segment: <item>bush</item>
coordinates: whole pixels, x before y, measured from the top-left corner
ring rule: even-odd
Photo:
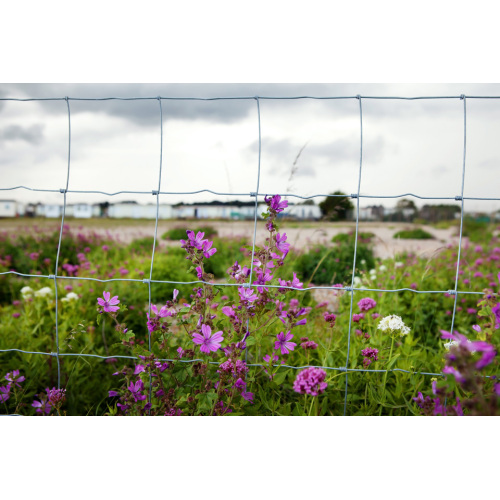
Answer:
[[[436,239],[431,234],[420,228],[415,229],[409,229],[400,231],[394,234],[392,238],[399,239],[417,239],[421,240],[426,239]]]
[[[168,240],[175,240],[186,239],[187,235],[186,234],[186,227],[177,227],[169,230],[164,233],[161,238]],[[205,233],[205,238],[210,238],[218,235],[217,230],[210,226],[199,226],[190,230],[192,230],[196,233],[201,232]]]
[[[355,236],[355,232],[348,233],[340,233],[334,236],[331,241],[334,243],[354,242]],[[377,235],[371,232],[358,232],[358,242],[365,243],[370,243],[372,239]]]
[[[471,242],[478,243],[486,243],[490,242],[493,236],[492,231],[495,227],[489,223],[485,221],[476,221],[472,219],[468,218],[464,218],[462,232],[463,236],[468,237]],[[460,225],[458,227],[456,235],[459,236]]]
[[[351,238],[348,242],[340,242],[333,248],[329,248],[321,245],[313,248],[308,252],[300,255],[295,262],[294,266],[298,274],[305,283],[311,281],[318,285],[338,283],[343,283],[351,277],[354,254],[354,242]],[[357,269],[372,269],[375,265],[375,260],[371,246],[367,244],[358,242],[357,251]]]

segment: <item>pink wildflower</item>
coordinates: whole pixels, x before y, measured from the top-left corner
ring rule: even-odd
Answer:
[[[103,308],[105,312],[115,312],[119,310],[119,307],[116,305],[120,303],[119,299],[118,301],[118,296],[113,296],[115,297],[110,298],[110,293],[105,291],[106,292],[103,292],[104,301],[102,298],[98,298],[97,301],[99,305]]]
[[[326,377],[326,371],[320,368],[310,367],[298,373],[293,385],[294,391],[300,394],[308,394],[316,397],[326,389],[327,385],[324,381]]]
[[[224,333],[221,331],[215,332],[212,336],[211,328],[210,326],[203,324],[201,326],[202,334],[196,333],[193,334],[193,342],[200,345],[200,351],[208,354],[212,351],[217,351],[221,347],[221,343],[224,339],[222,335]]]
[[[360,310],[361,311],[368,311],[376,307],[377,304],[376,301],[370,298],[367,297],[362,299],[358,302],[358,306]]]
[[[281,349],[281,354],[289,354],[289,352],[294,350],[297,343],[289,342],[293,337],[293,333],[292,335],[290,331],[285,334],[281,331],[277,336],[277,341],[275,341],[275,350]]]

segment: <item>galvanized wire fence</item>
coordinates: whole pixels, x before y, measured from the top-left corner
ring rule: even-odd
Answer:
[[[343,287],[323,286],[312,286],[301,288],[286,286],[265,284],[269,288],[291,289],[301,292],[314,289],[323,289],[335,291],[343,290],[350,293],[349,322],[345,365],[337,367],[313,365],[322,369],[345,372],[344,416],[347,414],[347,407],[350,372],[398,372],[439,377],[443,373],[415,372],[398,368],[387,369],[349,368],[353,314],[354,291],[388,293],[409,292],[417,294],[448,294],[454,296],[454,302],[451,321],[451,331],[453,332],[457,308],[457,297],[462,294],[482,295],[482,292],[458,290],[464,214],[464,200],[500,201],[500,198],[472,197],[464,197],[467,135],[467,99],[500,99],[500,96],[467,96],[462,94],[458,96],[397,97],[363,96],[316,97],[312,96],[279,97],[259,96],[199,98],[193,97],[135,97],[77,98],[73,97],[55,98],[0,98],[1,101],[66,101],[68,121],[68,157],[65,189],[40,189],[26,186],[0,187],[0,191],[11,191],[23,189],[32,191],[60,193],[63,197],[63,206],[54,275],[25,274],[14,271],[7,271],[0,274],[12,274],[24,277],[43,278],[53,281],[55,290],[55,330],[56,352],[37,352],[18,349],[5,349],[0,352],[16,352],[54,357],[57,363],[58,381],[58,389],[61,389],[61,375],[60,358],[64,356],[73,356],[106,359],[111,358],[139,359],[133,356],[112,355],[104,356],[93,354],[60,352],[58,310],[58,280],[86,280],[104,283],[117,281],[142,283],[148,287],[149,311],[151,311],[151,283],[182,285],[203,283],[213,285],[202,280],[186,281],[153,280],[154,257],[157,240],[159,213],[159,200],[161,195],[191,195],[203,193],[210,193],[217,196],[248,196],[255,200],[251,266],[248,281],[244,286],[254,288],[260,285],[252,283],[256,242],[258,199],[266,196],[278,194],[291,198],[308,199],[319,197],[346,197],[345,195],[325,194],[315,194],[307,197],[294,193],[262,193],[258,190],[260,186],[262,145],[260,100],[357,100],[359,104],[360,147],[357,192],[347,196],[356,201],[355,237],[351,285]],[[461,193],[454,197],[429,197],[411,193],[395,195],[364,195],[360,193],[363,164],[363,101],[368,99],[391,100],[459,100],[463,102],[463,161],[461,177]],[[460,201],[460,229],[454,290],[429,290],[423,291],[410,288],[387,289],[354,287],[359,224],[360,198],[392,199],[410,197],[425,200],[451,200]],[[257,177],[255,191],[243,193],[228,193],[205,189],[194,191],[161,191],[161,182],[163,162],[163,116],[162,101],[185,101],[254,100],[256,105],[258,125],[258,154]],[[138,100],[157,100],[160,131],[158,189],[151,191],[128,191],[108,192],[92,190],[69,190],[71,163],[71,101],[109,101],[111,100],[133,101]],[[58,275],[58,268],[67,202],[67,193],[84,194],[99,194],[111,197],[122,194],[152,194],[156,199],[156,211],[154,236],[149,275],[147,279],[116,278],[106,279]],[[310,366],[275,365],[283,368],[302,369]],[[185,364],[200,361],[200,359],[186,360],[174,360]],[[241,284],[225,283],[217,283],[217,286],[241,286]],[[148,346],[151,351],[151,334],[148,330]],[[253,367],[263,367],[262,363],[247,364]],[[162,361],[174,361],[166,359]]]

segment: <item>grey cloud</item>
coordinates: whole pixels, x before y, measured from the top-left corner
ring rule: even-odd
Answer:
[[[258,95],[283,96],[310,95],[330,95],[328,85],[294,84],[4,84],[2,90],[4,97],[27,98],[58,98],[66,96],[84,98],[123,97],[153,97],[159,95],[163,97],[242,97]],[[223,100],[219,101],[162,101],[163,115],[165,121],[172,118],[189,120],[198,119],[216,122],[227,122],[232,123],[254,113],[257,117],[256,105],[254,101]],[[108,101],[70,101],[71,113],[78,113],[89,109],[98,112],[127,119],[142,125],[158,126],[159,116],[159,107],[157,101],[141,100],[127,101],[112,100]],[[46,112],[54,114],[66,113],[66,106],[52,101],[39,101]]]
[[[9,141],[22,140],[28,142],[28,143],[37,145],[41,143],[44,137],[43,130],[44,130],[44,126],[40,124],[35,124],[29,127],[22,127],[18,125],[11,125],[6,127],[2,130],[0,130],[0,141]]]
[[[25,98],[59,98],[67,96],[75,98],[131,97],[154,97],[160,95],[164,97],[249,97],[253,96],[284,97],[309,96],[321,97],[338,96],[354,96],[358,94],[384,94],[385,85],[354,84],[216,84],[189,83],[185,84],[3,84],[0,90],[4,97]],[[232,100],[228,101],[162,101],[164,119],[200,119],[215,122],[232,122],[257,114],[256,104],[254,100],[245,101]],[[157,102],[147,100],[127,101],[111,100],[109,101],[70,101],[71,113],[78,113],[89,109],[112,116],[124,118],[147,126],[158,126],[159,107]],[[325,101],[325,113],[330,112],[327,105],[334,103],[335,114],[348,115],[358,111],[352,99]],[[65,102],[40,101],[41,105],[48,114],[62,114],[67,112]],[[267,100],[262,100],[262,105],[275,110],[284,105],[282,100]]]

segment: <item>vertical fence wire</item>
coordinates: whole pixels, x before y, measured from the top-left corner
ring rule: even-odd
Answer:
[[[252,279],[254,262],[256,239],[257,227],[258,199],[260,183],[261,161],[261,126],[260,103],[259,98],[255,97],[257,109],[258,131],[258,153],[257,178],[256,193],[250,193],[250,196],[255,195],[254,216],[254,225],[252,249],[251,263],[248,283],[244,284],[248,287],[250,287],[252,283]],[[248,349],[246,346],[245,351],[245,362],[248,362]],[[245,338],[249,335],[249,318],[247,318],[247,330]],[[246,372],[245,374],[245,382],[246,380]]]
[[[148,307],[150,318],[152,313],[151,307],[152,305],[151,283],[153,275],[154,258],[156,247],[158,225],[159,213],[159,202],[161,186],[162,167],[163,147],[163,117],[161,97],[158,96],[159,109],[160,115],[160,150],[159,167],[158,190],[152,192],[156,197],[156,207],[155,224],[153,244],[150,268],[149,280],[145,280],[148,286]],[[149,379],[149,388],[148,403],[151,404],[152,388],[152,376],[150,370]],[[151,353],[151,332],[148,327],[148,348]],[[149,409],[148,413],[150,413]]]
[[[59,391],[61,383],[60,356],[59,336],[58,297],[57,278],[60,253],[61,249],[62,237],[64,229],[64,223],[67,201],[67,193],[69,186],[69,182],[71,158],[71,117],[69,100],[67,96],[66,98],[68,121],[68,158],[67,169],[66,184],[65,188],[60,190],[63,193],[64,199],[61,221],[61,225],[57,250],[54,277],[53,276],[55,292],[55,318],[56,340],[56,350],[57,370],[58,374],[57,379],[57,386]]]
[[[457,262],[456,269],[454,292],[454,303],[452,315],[451,332],[453,334],[457,304],[458,296],[458,285],[460,265],[462,242],[464,211],[464,191],[465,179],[466,157],[467,130],[466,117],[466,100],[465,96],[461,96],[463,103],[463,125],[464,129],[463,134],[463,163],[462,170],[461,193],[460,197],[461,203],[460,223],[460,227]]]
[[[362,171],[363,153],[363,128],[362,105],[362,98],[358,94],[357,98],[359,101],[360,133],[360,160],[358,180],[358,187],[356,197],[357,206],[356,211],[355,241],[354,248],[353,264],[351,281],[350,300],[350,304],[347,353],[346,357],[345,374],[345,385],[344,408],[344,417],[346,414],[347,408],[348,386],[348,374],[350,349],[350,345],[352,326],[354,292],[354,283],[356,266],[357,248],[359,221],[359,203]]]

